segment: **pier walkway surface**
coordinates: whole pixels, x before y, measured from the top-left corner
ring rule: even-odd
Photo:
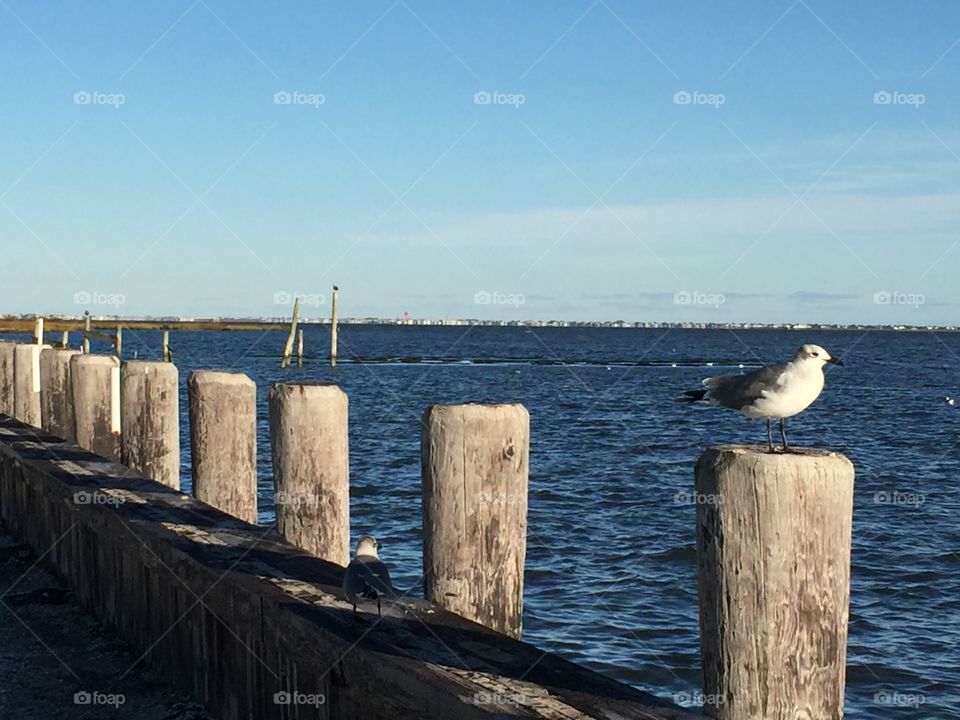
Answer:
[[[138,661],[140,654],[106,630],[90,615],[82,611],[69,589],[46,569],[32,550],[0,530],[0,699],[0,718],[7,720],[53,720],[79,718],[94,720],[125,718],[132,720],[210,720],[210,716],[184,692],[176,689]]]
[[[0,517],[6,528],[63,578],[80,604],[135,648],[151,668],[186,691],[216,718],[274,718],[455,719],[504,718],[690,720],[701,717],[653,696],[419,600],[385,608],[383,619],[367,612],[356,618],[340,590],[343,567],[309,555],[282,540],[270,529],[246,523],[63,440],[6,416],[0,416]],[[84,717],[74,712],[44,717]],[[88,689],[110,694],[112,687]],[[100,670],[109,675],[105,660]]]

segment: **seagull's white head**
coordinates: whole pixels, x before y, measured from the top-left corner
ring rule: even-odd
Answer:
[[[369,536],[364,536],[359,539],[356,550],[356,555],[359,556],[363,555],[368,556],[378,557],[378,549],[380,545],[376,538]]]
[[[793,358],[794,362],[812,363],[821,368],[827,363],[843,366],[844,364],[842,360],[832,357],[828,351],[819,345],[813,344],[804,344],[799,349]]]

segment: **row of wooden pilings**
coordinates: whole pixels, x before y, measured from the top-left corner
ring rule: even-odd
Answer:
[[[695,469],[698,581],[705,712],[722,720],[757,720],[842,717],[846,649],[853,484],[853,467],[844,456],[821,451],[771,454],[741,447],[720,447],[705,451]],[[526,544],[529,416],[523,405],[429,405],[421,422],[424,587],[427,600],[514,638],[520,636]],[[179,490],[179,373],[171,362],[119,361],[113,356],[86,355],[75,350],[0,342],[0,413],[10,414]],[[349,480],[348,397],[336,384],[278,383],[271,388],[269,406],[277,529],[286,540],[309,553],[344,566],[349,560]],[[256,386],[244,373],[196,370],[187,379],[193,488],[197,499],[250,523],[257,522]]]

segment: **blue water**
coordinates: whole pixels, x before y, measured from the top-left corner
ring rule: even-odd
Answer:
[[[843,451],[856,465],[852,584],[846,706],[848,718],[960,718],[960,493],[960,411],[943,403],[944,395],[960,395],[960,334],[853,332],[357,326],[341,326],[339,367],[332,371],[324,361],[329,331],[316,325],[305,328],[307,363],[303,369],[278,370],[284,332],[172,333],[182,388],[188,371],[199,367],[247,372],[258,384],[261,523],[273,521],[272,491],[266,397],[273,380],[337,381],[350,397],[352,534],[376,534],[399,587],[418,586],[421,573],[419,418],[430,402],[523,402],[531,412],[530,502],[523,638],[618,679],[683,702],[700,688],[694,506],[675,503],[675,494],[692,489],[692,468],[701,450],[713,443],[764,441],[763,425],[726,411],[675,404],[670,400],[705,376],[784,357],[804,342],[817,342],[847,362],[846,368],[829,368],[826,389],[814,407],[787,424],[791,442]],[[124,331],[124,355],[158,358],[160,333]],[[181,396],[184,487],[190,488],[185,389]],[[900,504],[878,501],[878,493],[899,493]]]

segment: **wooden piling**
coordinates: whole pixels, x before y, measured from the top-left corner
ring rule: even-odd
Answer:
[[[69,347],[69,331],[63,331],[61,337],[61,342],[60,347],[64,349]]]
[[[338,352],[337,346],[338,328],[338,296],[339,288],[335,284],[333,287],[331,303],[331,326],[330,349],[330,366],[335,368]]]
[[[122,360],[122,325],[117,325],[115,333],[114,343],[115,355],[118,359],[118,360]]]
[[[421,424],[421,459],[423,502],[424,582],[427,599],[449,610],[505,634],[519,638],[522,628],[523,577],[525,564],[529,443],[529,413],[521,404],[467,405],[432,405],[425,411]]]
[[[44,317],[36,317],[35,324],[33,340],[34,344],[40,345],[43,344],[44,328]]]
[[[696,464],[698,586],[700,601],[701,653],[708,713],[719,720],[794,720],[801,717],[834,720],[842,718],[850,580],[850,562],[854,467],[844,455],[818,450],[795,450],[789,453],[770,453],[759,447],[724,446],[707,449]]]
[[[172,488],[180,490],[179,392],[179,375],[176,366],[171,363],[151,361],[126,361],[121,367],[121,425],[123,429],[121,453],[122,462],[146,476]]]
[[[297,367],[302,369],[303,365],[304,341],[303,330],[301,327],[298,331],[297,346]]]
[[[256,385],[243,373],[198,370],[190,373],[188,382],[192,475],[194,494],[199,500],[250,523],[257,523],[256,470]]]
[[[337,385],[313,383],[276,383],[270,392],[269,404],[276,512],[279,533],[289,542],[314,555],[345,566],[350,558],[349,507],[348,397]]]
[[[83,353],[88,354],[90,353],[91,317],[89,311],[86,311],[84,315],[83,347]]]
[[[0,414],[14,416],[15,412],[15,404],[14,400],[15,390],[15,351],[16,343],[0,340]]]
[[[43,429],[54,435],[70,441],[75,441],[75,424],[71,375],[71,358],[79,354],[79,350],[73,350],[61,348],[48,348],[41,351],[39,364],[40,376],[41,419]]]
[[[172,352],[169,343],[169,330],[164,330],[162,334],[162,360],[165,362],[173,362]]]
[[[78,354],[71,357],[70,366],[76,443],[81,447],[111,460],[120,460],[120,435],[121,431],[120,398],[120,367],[117,357],[104,355]]]
[[[280,365],[281,369],[289,366],[293,349],[293,345],[296,334],[297,328],[299,308],[299,296],[297,296],[294,301],[291,325],[287,340],[286,341]]]
[[[14,352],[14,416],[21,421],[38,428],[42,426],[42,418],[40,372],[40,351],[48,346],[33,344],[16,344]]]

